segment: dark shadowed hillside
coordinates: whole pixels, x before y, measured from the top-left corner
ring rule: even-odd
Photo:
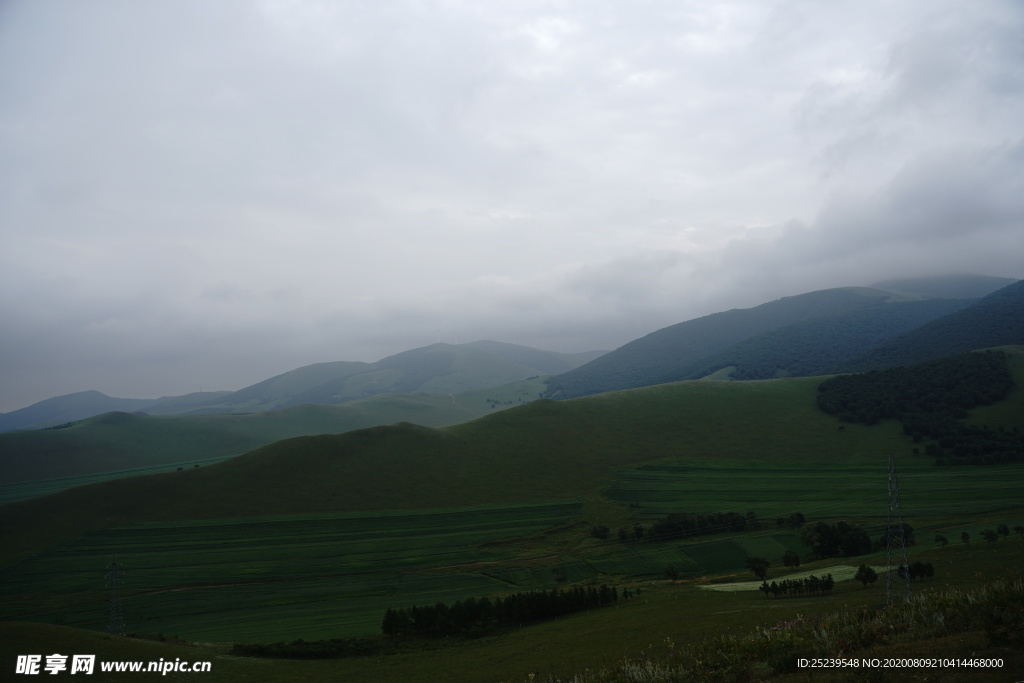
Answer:
[[[857,372],[917,363],[977,349],[1024,343],[1024,281],[1019,281],[986,296],[969,307],[935,320],[894,339],[874,350],[844,364],[837,369],[848,372]]]
[[[732,379],[743,380],[765,379],[787,376],[805,376],[827,374],[846,361],[926,323],[971,305],[975,299],[933,299],[922,301],[898,302],[803,321],[757,335],[702,359],[682,379],[697,379],[727,367],[734,368],[729,375]]]
[[[682,379],[692,372],[696,363],[727,347],[759,334],[805,320],[857,310],[885,306],[894,295],[890,292],[867,288],[839,288],[813,292],[781,299],[748,309],[736,309],[706,316],[667,327],[635,340],[576,369],[550,379],[547,395],[553,398],[567,398],[667,382]]]
[[[858,358],[922,326],[968,307],[981,298],[1017,280],[968,274],[936,277],[887,280],[871,287],[854,287],[823,290],[785,298],[752,308],[722,312],[663,328],[564,374],[549,378],[546,397],[569,398],[607,391],[699,378],[716,373],[714,377],[744,380],[833,373],[849,367],[851,359]],[[1015,334],[984,334],[982,328],[1001,324],[983,316],[971,319],[979,328],[966,346],[938,346],[933,353],[916,356],[906,351],[904,362],[915,362],[991,345],[1020,343]],[[856,367],[870,370],[875,364]],[[911,337],[908,344],[919,344]]]

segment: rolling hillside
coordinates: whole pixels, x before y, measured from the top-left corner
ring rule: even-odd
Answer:
[[[1024,281],[1019,281],[984,297],[972,305],[914,329],[836,368],[837,371],[856,372],[917,363],[977,349],[1024,343]]]
[[[728,378],[740,380],[767,379],[777,377],[822,375],[832,372],[844,362],[924,324],[971,305],[975,299],[931,299],[922,301],[900,301],[850,312],[813,318],[754,336],[702,359],[687,369],[678,370],[681,379],[697,379],[731,366]]]
[[[867,288],[841,288],[813,292],[781,299],[748,309],[736,309],[706,316],[667,327],[635,340],[576,369],[549,379],[547,396],[554,398],[569,398],[622,389],[681,380],[699,361],[732,345],[759,334],[808,319],[883,306],[896,295],[889,292]]]
[[[319,362],[271,378],[237,391],[210,391],[158,398],[115,398],[96,391],[84,391],[45,399],[21,409],[0,415],[0,432],[49,427],[113,412],[171,415],[226,413],[249,413],[294,407],[306,403],[341,403],[384,393],[456,393],[494,387],[541,375],[554,375],[579,367],[604,352],[561,353],[501,342],[483,340],[466,344],[435,344],[395,354],[374,362]]]
[[[230,392],[207,392],[190,394],[178,397],[166,397],[159,399],[136,399],[114,398],[97,391],[84,391],[44,400],[27,407],[0,415],[0,432],[31,428],[40,428],[62,424],[113,411],[131,412],[143,410],[151,410],[157,412],[165,410],[172,411],[181,406],[187,407],[218,398]]]
[[[82,420],[62,429],[26,430],[0,434],[0,485],[73,477],[233,456],[282,439],[317,434],[332,434],[403,421],[434,427],[452,425],[537,398],[544,385],[539,378],[492,388],[455,394],[383,394],[339,405],[308,404],[284,409],[242,414],[155,416],[135,413],[113,412]]]
[[[113,398],[96,391],[88,391],[52,398],[0,416],[0,432],[22,429],[35,429],[64,424],[113,411],[166,415],[257,412],[292,407],[310,403],[339,404],[380,394],[425,393],[449,394],[491,388],[537,376],[561,373],[601,356],[602,351],[565,354],[512,344],[484,340],[460,345],[436,344],[400,353],[373,363],[338,361],[304,366],[233,392],[208,392],[151,399],[131,399]]]
[[[785,376],[802,376],[835,372],[847,367],[847,362],[916,328],[972,305],[976,295],[989,293],[1016,280],[976,276],[949,276],[937,278],[891,280],[869,288],[855,287],[823,290],[777,300],[752,308],[717,313],[664,328],[625,345],[571,371],[548,379],[547,398],[568,398],[615,390],[703,377],[728,367],[732,369],[714,378],[757,379]],[[978,334],[976,346],[939,353],[935,357],[987,346],[1017,343],[1021,341],[1000,341],[1004,336],[992,335],[990,339]]]
[[[418,392],[448,394],[494,387],[536,376],[562,372],[589,361],[601,353],[562,354],[491,341],[480,341],[458,345],[440,343],[389,356],[375,363],[323,363],[303,367],[269,379],[205,404],[194,412],[245,412],[284,408],[310,403],[335,404],[362,399],[379,394],[401,394]]]

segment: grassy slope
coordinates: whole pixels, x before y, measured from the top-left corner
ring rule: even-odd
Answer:
[[[429,426],[444,426],[470,420],[493,411],[535,398],[543,388],[542,380],[534,379],[494,388],[467,392],[455,396],[422,394],[398,395],[380,395],[338,406],[304,405],[288,409],[241,415],[227,414],[159,417],[117,413],[90,418],[65,429],[16,432],[0,435],[0,451],[4,452],[0,484],[69,477],[163,464],[174,466],[181,462],[233,456],[279,440],[300,436],[343,432],[404,421]],[[486,402],[488,398],[500,401],[501,405]]]

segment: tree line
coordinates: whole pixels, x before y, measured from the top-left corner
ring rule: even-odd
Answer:
[[[785,579],[781,581],[772,581],[770,584],[764,580],[758,589],[768,597],[776,598],[790,594],[798,595],[807,594],[814,595],[827,594],[831,592],[835,583],[831,574],[827,574],[822,577],[818,577],[814,575],[801,579]]]
[[[493,599],[471,597],[449,605],[442,603],[387,610],[382,621],[382,632],[389,636],[408,636],[443,637],[451,636],[476,637],[498,629],[524,625],[554,619],[560,616],[604,606],[617,602],[619,597],[617,588],[602,585],[598,587],[577,587],[565,590],[533,591],[497,597]]]
[[[854,524],[841,521],[833,524],[822,522],[805,526],[801,532],[801,540],[810,550],[812,557],[820,559],[832,557],[847,557],[865,554],[888,546],[889,538],[899,532],[903,535],[904,545],[911,546],[915,544],[913,527],[905,523],[900,527],[887,527],[873,543],[866,531]]]
[[[927,438],[934,441],[926,446],[926,451],[939,465],[994,464],[1024,460],[1024,438],[1017,428],[1010,429],[963,425],[958,420],[965,418],[968,410],[1004,399],[1015,385],[1006,355],[996,350],[959,355],[916,365],[831,378],[818,386],[817,406],[822,410],[846,422],[873,425],[884,419],[898,419],[904,430],[917,444]]]
[[[616,530],[619,542],[658,542],[709,534],[757,530],[762,527],[754,512],[750,511],[743,515],[735,512],[697,513],[672,513],[646,527],[639,523],[632,526],[622,527]],[[607,538],[611,532],[607,527],[599,526],[592,530],[592,535],[599,538]]]

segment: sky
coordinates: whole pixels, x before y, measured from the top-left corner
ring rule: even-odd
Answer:
[[[823,288],[867,284],[887,278],[952,273],[1024,278],[1024,8],[1018,0],[793,1],[423,0],[174,0],[3,0],[0,14],[0,411],[10,411],[52,396],[91,389],[121,397],[153,398],[202,390],[237,389],[305,364],[340,360],[371,361],[425,344],[493,339],[567,352],[613,348],[674,322]]]

